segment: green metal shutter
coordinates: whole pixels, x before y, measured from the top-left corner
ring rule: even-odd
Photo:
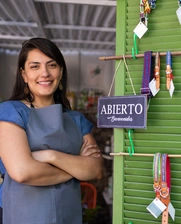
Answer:
[[[166,80],[165,76],[166,64],[166,58],[161,56],[161,84],[159,93],[152,98],[148,110],[147,129],[135,129],[132,136],[135,149],[135,153],[150,153],[154,154],[158,152],[170,154],[181,154],[181,56],[172,56],[172,66],[174,78],[173,80],[175,88],[172,99],[170,96],[168,90],[166,90]],[[120,224],[132,222],[135,224],[140,224],[161,223],[161,215],[156,219],[147,211],[146,207],[152,202],[155,197],[155,193],[153,190],[153,178],[152,173],[153,157],[122,156],[114,156],[114,175],[113,224]],[[138,39],[138,49],[140,54],[150,50],[154,52],[181,51],[181,26],[176,15],[176,11],[178,8],[178,0],[156,0],[156,7],[148,17],[148,32],[140,39]],[[139,21],[139,9],[140,0],[117,0],[117,45],[116,49],[117,55],[126,54],[131,54],[131,50],[133,46],[133,31]],[[181,158],[170,158],[171,164],[171,200],[172,204],[176,210],[175,222],[169,216],[169,223],[174,223],[181,224]],[[126,59],[134,87],[138,95],[140,91],[142,80],[143,62],[144,58],[138,59]],[[133,95],[132,89],[128,74],[122,62],[121,68],[117,75],[115,87],[115,95]],[[115,151],[118,152],[122,151],[127,152],[130,145],[128,134],[128,130],[124,130],[114,129],[115,139]],[[125,21],[125,28],[119,26],[124,26]]]

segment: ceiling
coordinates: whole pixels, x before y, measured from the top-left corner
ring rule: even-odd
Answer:
[[[91,51],[108,51],[115,52],[116,20],[116,0],[0,0],[0,48],[17,50],[21,48],[21,43],[32,37],[45,37],[53,41],[62,50],[66,50]]]

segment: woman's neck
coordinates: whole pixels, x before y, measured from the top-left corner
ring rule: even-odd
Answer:
[[[32,102],[31,103],[27,101],[23,100],[22,102],[26,104],[27,106],[37,108],[41,108],[49,106],[55,104],[54,100],[48,100],[44,101],[40,100],[41,101],[35,100]]]

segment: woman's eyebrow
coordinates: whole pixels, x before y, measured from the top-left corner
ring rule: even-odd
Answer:
[[[27,64],[40,64],[40,62],[32,61]],[[53,60],[51,60],[45,63],[47,64],[53,62],[55,62],[55,60],[51,59]]]
[[[32,62],[27,63],[29,64],[40,64],[40,62],[36,62],[32,61]]]
[[[55,62],[55,60],[51,59],[53,60],[48,61],[47,63]]]

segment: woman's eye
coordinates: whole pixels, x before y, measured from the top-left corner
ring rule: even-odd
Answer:
[[[49,65],[50,68],[55,68],[56,66],[56,64],[54,63],[50,64]]]
[[[34,65],[29,68],[33,69],[36,69],[40,66],[36,65]]]

